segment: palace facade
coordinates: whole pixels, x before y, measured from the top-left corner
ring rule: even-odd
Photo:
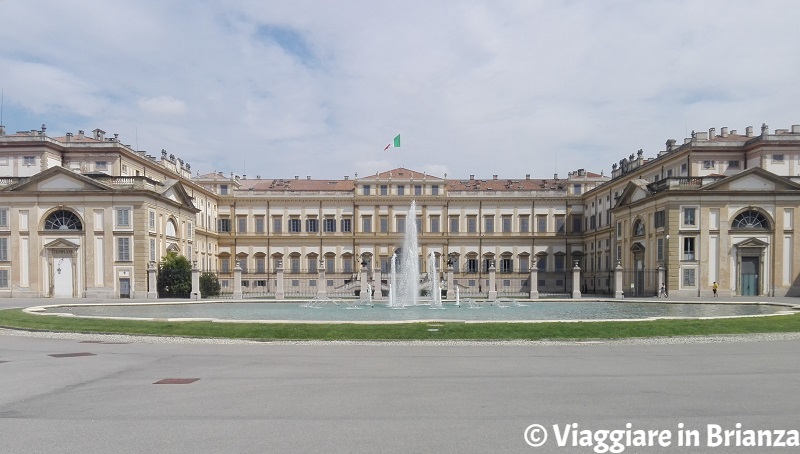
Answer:
[[[158,158],[136,150],[99,130],[50,138],[43,128],[9,134],[0,125],[0,297],[147,298],[149,269],[170,250],[186,256],[201,270],[217,272],[226,291],[234,285],[234,274],[240,272],[243,296],[275,296],[279,269],[286,296],[314,296],[322,286],[329,295],[354,295],[363,274],[384,292],[391,259],[411,224],[418,230],[420,270],[432,256],[437,274],[424,279],[444,279],[444,270],[452,270],[455,285],[465,295],[527,296],[537,290],[541,296],[570,293],[574,287],[591,294],[607,295],[615,293],[613,270],[621,265],[625,295],[655,295],[662,280],[671,295],[694,296],[708,293],[716,281],[722,295],[794,296],[800,293],[800,241],[794,233],[800,209],[800,125],[771,132],[765,124],[757,136],[749,126],[743,134],[724,128],[694,133],[681,144],[668,139],[664,150],[647,159],[642,151],[619,160],[608,176],[579,169],[562,178],[475,178],[449,179],[400,168],[371,175],[336,179],[288,178],[280,179],[216,173],[192,175],[190,165],[163,150]],[[580,281],[573,282],[574,266],[580,267]]]

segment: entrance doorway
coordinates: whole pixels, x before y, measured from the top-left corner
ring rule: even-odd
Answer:
[[[741,257],[740,275],[741,295],[744,296],[758,296],[760,287],[759,282],[760,258],[758,257],[748,256],[750,257]]]
[[[53,292],[53,296],[59,298],[72,298],[74,289],[73,286],[73,271],[72,256],[65,256],[61,257],[57,256],[53,258],[55,269],[53,280],[54,287]]]
[[[119,281],[120,294],[120,298],[130,298],[130,278],[120,278]]]

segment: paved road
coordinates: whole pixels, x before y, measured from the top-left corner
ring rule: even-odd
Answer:
[[[40,338],[0,331],[0,453],[269,453],[304,452],[359,453],[398,452],[477,453],[591,453],[591,448],[557,448],[552,434],[543,448],[530,448],[523,440],[523,430],[533,422],[545,425],[577,423],[581,429],[623,429],[628,421],[636,428],[667,429],[676,437],[678,422],[705,432],[706,424],[719,424],[732,430],[738,421],[748,428],[800,429],[800,340],[664,345],[629,345],[622,343],[578,345],[379,345],[195,344],[155,343],[134,339],[129,343],[87,343],[79,339]],[[624,452],[791,452],[786,449],[750,448],[737,451],[726,448],[672,448],[629,448]],[[153,384],[166,378],[198,378],[191,384]],[[90,352],[93,356],[52,357],[48,355]]]

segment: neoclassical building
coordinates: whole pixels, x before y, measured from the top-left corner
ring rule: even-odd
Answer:
[[[286,297],[315,295],[323,285],[327,294],[352,295],[363,272],[384,292],[391,256],[400,245],[410,220],[417,228],[421,268],[430,255],[435,260],[438,280],[449,267],[462,294],[488,295],[489,271],[496,273],[495,291],[502,296],[528,296],[533,288],[542,295],[570,293],[574,285],[589,294],[614,294],[613,269],[623,268],[623,291],[629,295],[655,295],[661,273],[671,295],[692,296],[709,293],[714,281],[723,295],[793,295],[800,294],[798,240],[793,233],[800,197],[800,126],[771,132],[765,124],[757,136],[749,126],[743,135],[725,128],[696,133],[679,145],[672,139],[654,158],[645,158],[642,150],[615,163],[609,177],[579,169],[562,178],[475,178],[449,179],[400,168],[371,175],[331,179],[250,177],[216,172],[192,175],[190,165],[163,150],[159,158],[133,149],[99,129],[51,138],[43,128],[9,134],[0,125],[0,296],[87,297],[147,297],[148,269],[170,250],[186,256],[202,270],[217,272],[225,289],[231,288],[235,268],[240,269],[244,296],[274,296],[278,269],[282,270]],[[575,264],[582,270],[579,283],[572,280]],[[530,282],[531,266],[536,268],[536,282]]]

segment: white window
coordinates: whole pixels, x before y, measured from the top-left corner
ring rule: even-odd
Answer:
[[[166,227],[165,232],[167,236],[173,237],[177,237],[177,230],[176,225],[174,220],[170,219],[168,219],[166,223]]]
[[[0,270],[0,288],[8,288],[9,286],[8,274],[8,270]]]
[[[150,246],[150,261],[155,263],[156,259],[156,241],[155,239],[151,239],[149,240]]]
[[[126,237],[117,238],[117,261],[122,261],[124,262],[131,261],[130,248],[130,238]]]
[[[152,211],[149,211],[149,230],[151,231],[155,231],[156,227],[156,220],[155,211],[150,210]]]
[[[130,208],[116,208],[116,228],[130,228]]]
[[[780,163],[780,164],[784,163],[784,154],[776,154],[772,155],[772,162],[775,163]]]
[[[713,169],[715,165],[715,161],[711,160],[704,160],[703,163],[703,169]]]
[[[188,222],[187,225],[187,237],[188,239],[192,239],[193,237],[193,227],[191,222]]]
[[[8,208],[0,208],[0,228],[7,228],[9,227],[8,220]]]
[[[7,237],[4,237],[0,238],[0,261],[8,261],[8,239]]]
[[[33,156],[24,156],[23,161],[23,165],[27,166],[31,166],[35,165],[35,157]]]
[[[108,163],[105,161],[96,161],[95,164],[95,170],[100,171],[107,171],[108,169]]]
[[[696,226],[696,208],[692,207],[687,207],[683,209],[683,226]]]

